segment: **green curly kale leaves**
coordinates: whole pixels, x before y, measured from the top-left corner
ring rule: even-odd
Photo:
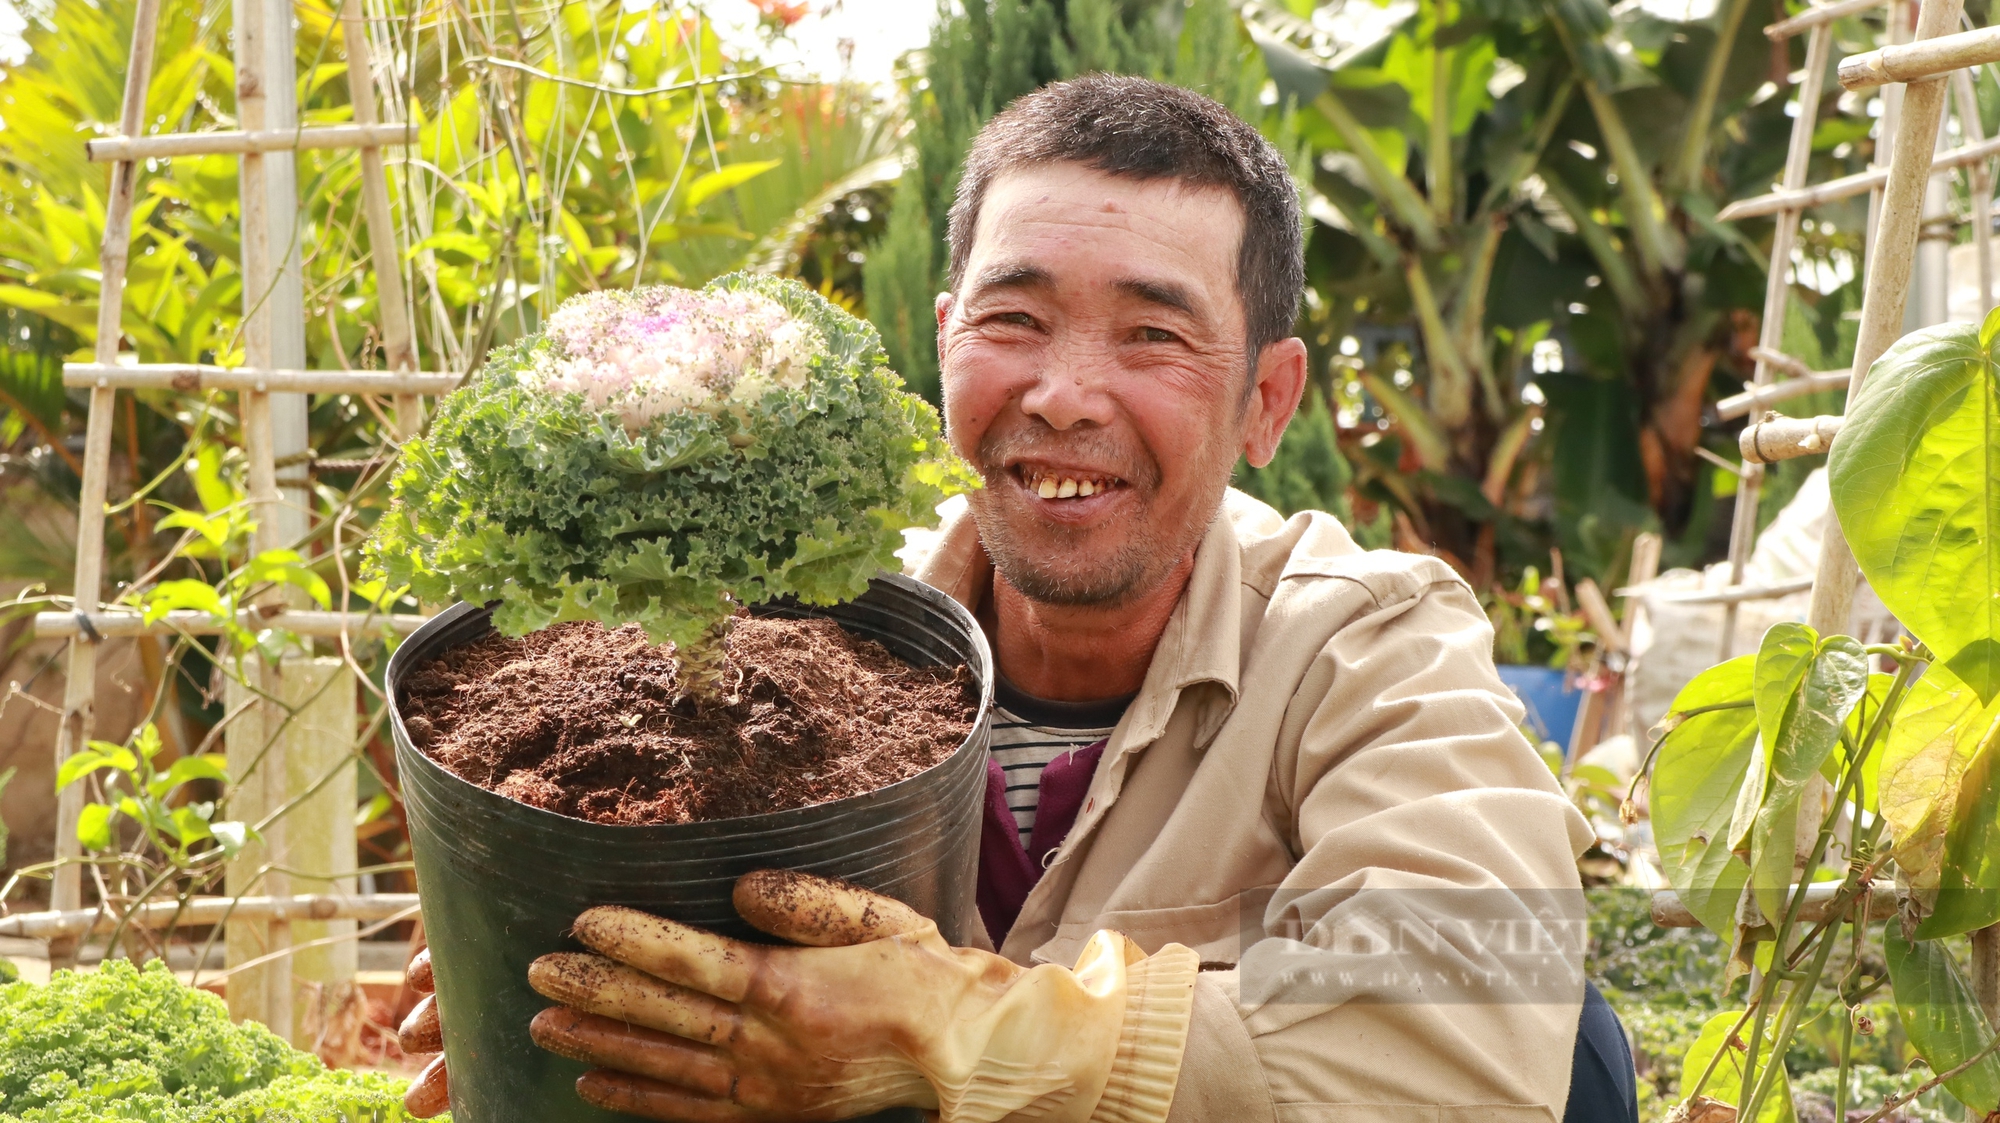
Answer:
[[[295,1050],[262,1026],[231,1024],[225,1004],[213,995],[187,987],[157,960],[142,970],[115,960],[92,973],[57,972],[46,987],[17,981],[0,987],[0,1123],[82,1123],[135,1119],[166,1123],[270,1123],[305,1120],[352,1123],[402,1123],[410,1119],[400,1103],[405,1081],[386,1075],[329,1070],[313,1055]]]
[[[786,596],[822,606],[854,598],[880,569],[894,569],[903,528],[933,523],[935,504],[974,480],[940,438],[937,414],[889,370],[875,330],[792,280],[733,273],[707,287],[759,292],[814,327],[825,344],[802,388],[772,388],[748,409],[673,412],[630,434],[614,412],[591,413],[580,395],[533,393],[521,381],[549,340],[537,335],[493,352],[479,378],[444,399],[427,435],[405,446],[392,507],[378,526],[367,556],[423,601],[498,602],[493,621],[502,633],[520,635],[566,619],[641,624],[656,642],[670,639],[684,649],[712,641],[733,609]]]

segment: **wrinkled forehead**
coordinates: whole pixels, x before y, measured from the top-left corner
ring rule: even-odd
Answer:
[[[1060,163],[1013,169],[991,182],[981,205],[963,280],[969,290],[1000,273],[1035,270],[1066,291],[1086,290],[1136,280],[1171,284],[1188,289],[1215,313],[1243,314],[1236,292],[1238,256],[1245,224],[1241,206],[1229,189],[1168,179],[1144,180],[1104,173],[1080,164]]]

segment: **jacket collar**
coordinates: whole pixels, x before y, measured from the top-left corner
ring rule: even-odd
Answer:
[[[1225,502],[1218,510],[1197,549],[1189,584],[1163,632],[1140,691],[1132,703],[1112,744],[1114,750],[1146,745],[1161,735],[1185,691],[1199,684],[1213,684],[1225,704],[1206,706],[1194,740],[1205,745],[1238,699],[1242,628],[1242,550]],[[916,577],[953,597],[975,615],[990,594],[994,568],[981,543],[968,505],[952,503],[934,548],[917,570]]]

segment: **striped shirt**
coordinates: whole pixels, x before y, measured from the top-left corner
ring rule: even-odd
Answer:
[[[1134,695],[1081,703],[1041,699],[1023,693],[1001,676],[997,676],[990,753],[1005,773],[1005,800],[1015,820],[1023,847],[1027,847],[1034,824],[1042,772],[1055,758],[1108,738]]]

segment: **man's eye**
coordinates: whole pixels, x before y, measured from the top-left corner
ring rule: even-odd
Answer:
[[[1026,326],[1034,326],[1035,321],[1030,314],[1023,312],[1006,312],[995,315],[992,319],[998,322]]]
[[[1169,330],[1153,327],[1146,327],[1141,329],[1142,339],[1147,342],[1164,343],[1178,342],[1179,337]]]

